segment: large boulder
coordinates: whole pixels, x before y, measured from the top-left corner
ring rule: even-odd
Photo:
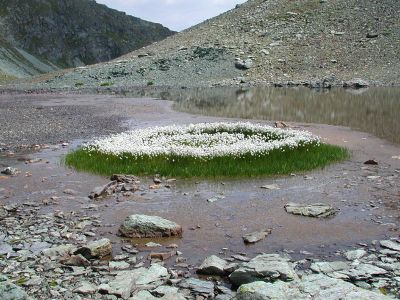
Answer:
[[[243,284],[250,283],[255,281],[259,281],[272,282],[277,280],[286,281],[291,281],[297,279],[298,277],[294,270],[292,265],[289,261],[289,259],[281,256],[277,254],[263,254],[257,256],[248,262],[243,264],[230,275],[230,279],[233,284],[238,286]]]
[[[337,212],[332,206],[325,204],[315,203],[317,204],[305,204],[293,203],[289,203],[284,206],[287,213],[309,217],[315,217],[320,218],[327,217],[333,215]]]
[[[120,227],[119,231],[122,236],[134,238],[144,238],[159,237],[182,236],[182,227],[174,222],[167,220],[157,216],[137,215],[129,215]]]

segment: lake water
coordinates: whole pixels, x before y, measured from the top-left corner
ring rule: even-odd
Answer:
[[[372,88],[360,90],[353,90],[335,89],[322,91],[312,90],[305,88],[253,88],[247,89],[215,88],[213,89],[202,89],[171,91],[162,94],[162,98],[175,101],[174,108],[179,111],[212,116],[267,120],[272,120],[315,123],[346,126],[356,130],[364,131],[398,144],[400,143],[400,88]]]

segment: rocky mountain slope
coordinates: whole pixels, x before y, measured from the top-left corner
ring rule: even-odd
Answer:
[[[0,73],[6,74],[10,77],[22,77],[35,74],[42,73],[61,68],[75,67],[109,60],[162,39],[174,33],[160,24],[148,22],[125,14],[96,3],[92,0],[0,0]]]
[[[111,62],[96,65],[55,76],[35,80],[36,87],[51,86],[55,87],[66,86],[94,87],[99,86],[135,86],[146,85],[169,86],[196,86],[252,84],[281,84],[341,85],[344,81],[356,78],[362,78],[376,84],[400,84],[400,78],[400,1],[392,0],[251,0],[226,13],[214,18],[158,43],[133,52]]]

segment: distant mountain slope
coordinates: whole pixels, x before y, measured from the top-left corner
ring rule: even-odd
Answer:
[[[117,60],[73,71],[51,79],[46,78],[46,85],[58,87],[67,85],[73,87],[77,81],[88,87],[98,86],[103,82],[118,86],[144,85],[149,84],[171,86],[237,85],[243,82],[255,84],[294,83],[340,84],[344,80],[360,77],[378,84],[400,84],[400,1],[396,0],[250,0],[237,8],[171,37],[161,42],[133,52]]]
[[[45,72],[59,68],[73,67],[106,61],[165,38],[173,34],[173,32],[159,24],[151,23],[101,5],[92,0],[0,0],[0,71],[18,77]],[[13,64],[17,68],[12,72]]]

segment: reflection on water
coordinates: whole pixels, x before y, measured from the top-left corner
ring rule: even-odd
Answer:
[[[254,88],[250,89],[204,89],[172,91],[163,97],[175,101],[174,108],[180,111],[213,116],[253,119],[290,121],[348,126],[355,129],[367,132],[396,143],[400,143],[400,88],[372,88],[364,90],[352,90],[336,89],[328,91],[319,91],[302,88],[297,89],[261,88]]]

